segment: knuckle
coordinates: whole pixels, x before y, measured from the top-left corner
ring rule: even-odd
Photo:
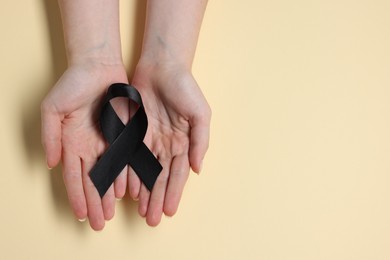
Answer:
[[[210,123],[212,115],[212,111],[211,108],[207,102],[206,103],[199,111],[197,115],[197,116],[200,121],[198,121],[208,125]]]
[[[70,170],[72,171],[64,172],[63,176],[65,183],[69,183],[70,184],[75,183],[80,180],[81,174],[80,172],[74,170]]]
[[[212,110],[209,104],[207,104],[206,109],[205,115],[206,114],[209,120],[210,118],[211,120],[212,114]]]
[[[205,150],[207,151],[209,148],[209,139],[205,144]]]
[[[164,172],[165,173],[161,173],[158,177],[157,182],[158,184],[162,184],[162,185],[166,183],[167,182],[169,178],[169,174],[168,174]]]
[[[48,113],[46,112],[50,111],[50,106],[49,102],[45,99],[41,102],[40,107],[42,113]]]

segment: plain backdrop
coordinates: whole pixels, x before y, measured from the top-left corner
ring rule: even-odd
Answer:
[[[93,232],[87,223],[79,223],[73,216],[68,203],[59,168],[47,170],[40,142],[40,102],[66,67],[61,22],[56,0],[11,1],[3,0],[0,9],[0,121],[0,208],[0,259],[195,259],[333,260],[390,259],[390,2],[386,0],[210,0],[200,36],[193,72],[213,110],[211,143],[201,176],[191,174],[177,216],[164,219],[158,228],[149,228],[137,213],[137,204],[127,198],[117,203],[115,217],[102,232]],[[139,56],[145,15],[145,0],[121,0],[121,28],[124,58],[130,79]]]

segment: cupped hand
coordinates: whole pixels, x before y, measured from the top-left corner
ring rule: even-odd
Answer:
[[[78,219],[82,220],[88,217],[91,227],[96,230],[104,229],[105,220],[109,220],[114,216],[115,206],[115,194],[120,198],[125,193],[126,179],[119,177],[116,182],[115,189],[112,185],[105,196],[101,199],[89,176],[89,172],[106,147],[106,143],[101,135],[98,124],[98,117],[99,107],[108,87],[115,82],[127,82],[126,72],[122,65],[105,65],[93,63],[73,65],[69,67],[43,101],[41,106],[42,120],[42,141],[46,154],[47,164],[49,168],[55,167],[62,158],[63,177],[71,207]],[[125,118],[129,111],[125,104],[118,105]]]
[[[168,216],[173,216],[177,211],[184,187],[189,175],[190,168],[198,174],[201,170],[203,159],[208,148],[211,110],[203,94],[190,71],[183,66],[176,64],[143,64],[139,62],[133,80],[133,84],[141,94],[146,112],[148,116],[148,129],[144,141],[159,160],[163,167],[152,191],[148,191],[129,166],[129,191],[132,199],[139,199],[139,214],[144,217],[150,226],[155,226],[159,224],[163,213]]]

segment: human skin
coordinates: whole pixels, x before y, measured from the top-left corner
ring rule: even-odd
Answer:
[[[191,167],[193,171],[200,173],[203,159],[208,148],[211,110],[197,83],[192,75],[191,70],[202,20],[207,3],[205,0],[149,0],[147,4],[147,17],[142,52],[132,83],[137,87],[143,98],[149,121],[149,127],[144,141],[158,157],[163,169],[151,193],[142,184],[139,190],[140,181],[130,169],[129,180],[130,195],[134,198],[139,198],[139,212],[141,216],[145,216],[148,224],[152,226],[158,225],[163,213],[168,216],[172,216],[176,213],[183,190]]]
[[[119,3],[114,0],[84,0],[72,1],[60,0],[68,62],[68,68],[43,101],[41,106],[42,118],[42,141],[46,154],[47,166],[53,169],[62,158],[63,176],[70,203],[76,217],[81,220],[88,217],[91,227],[95,230],[104,229],[105,221],[114,217],[115,207],[115,198],[123,198],[128,184],[131,197],[139,202],[139,213],[146,218],[148,224],[155,227],[160,221],[163,213],[172,217],[176,212],[185,183],[188,177],[190,167],[196,172],[200,171],[202,161],[208,146],[209,130],[211,111],[202,93],[191,74],[191,67],[200,26],[206,2],[184,0],[180,3],[170,0],[158,1],[148,0],[148,12],[142,54],[132,81],[142,95],[145,108],[149,121],[149,127],[144,141],[160,161],[164,168],[150,194],[129,166],[124,169],[102,199],[90,179],[89,172],[107,146],[99,130],[97,111],[108,86],[117,82],[128,83],[126,72],[122,62],[119,29]],[[121,119],[126,123],[131,113],[128,103],[118,98],[113,104]]]
[[[106,221],[114,217],[115,203],[114,186],[110,188],[102,200],[89,177],[89,172],[106,147],[105,143],[98,129],[96,112],[108,86],[116,82],[127,82],[127,76],[122,60],[120,41],[118,11],[119,13],[119,2],[114,0],[80,0],[76,1],[60,0],[59,3],[63,22],[65,43],[68,62],[68,68],[42,102],[41,108],[42,120],[42,141],[46,154],[48,168],[54,168],[62,158],[62,167],[63,177],[71,207],[76,217],[82,221],[88,217],[91,227],[95,230],[102,230]]]

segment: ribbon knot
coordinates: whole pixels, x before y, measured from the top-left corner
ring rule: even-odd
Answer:
[[[125,166],[129,164],[147,188],[151,191],[158,176],[162,169],[161,165],[148,148],[143,141],[148,125],[147,118],[139,92],[133,87],[129,85],[121,83],[116,83],[110,86],[105,97],[100,117],[100,126],[104,137],[110,145],[92,169],[90,173],[90,177],[102,198],[108,189]],[[125,126],[117,115],[110,102],[110,100],[117,97],[127,97],[138,105],[138,109],[134,115]]]

